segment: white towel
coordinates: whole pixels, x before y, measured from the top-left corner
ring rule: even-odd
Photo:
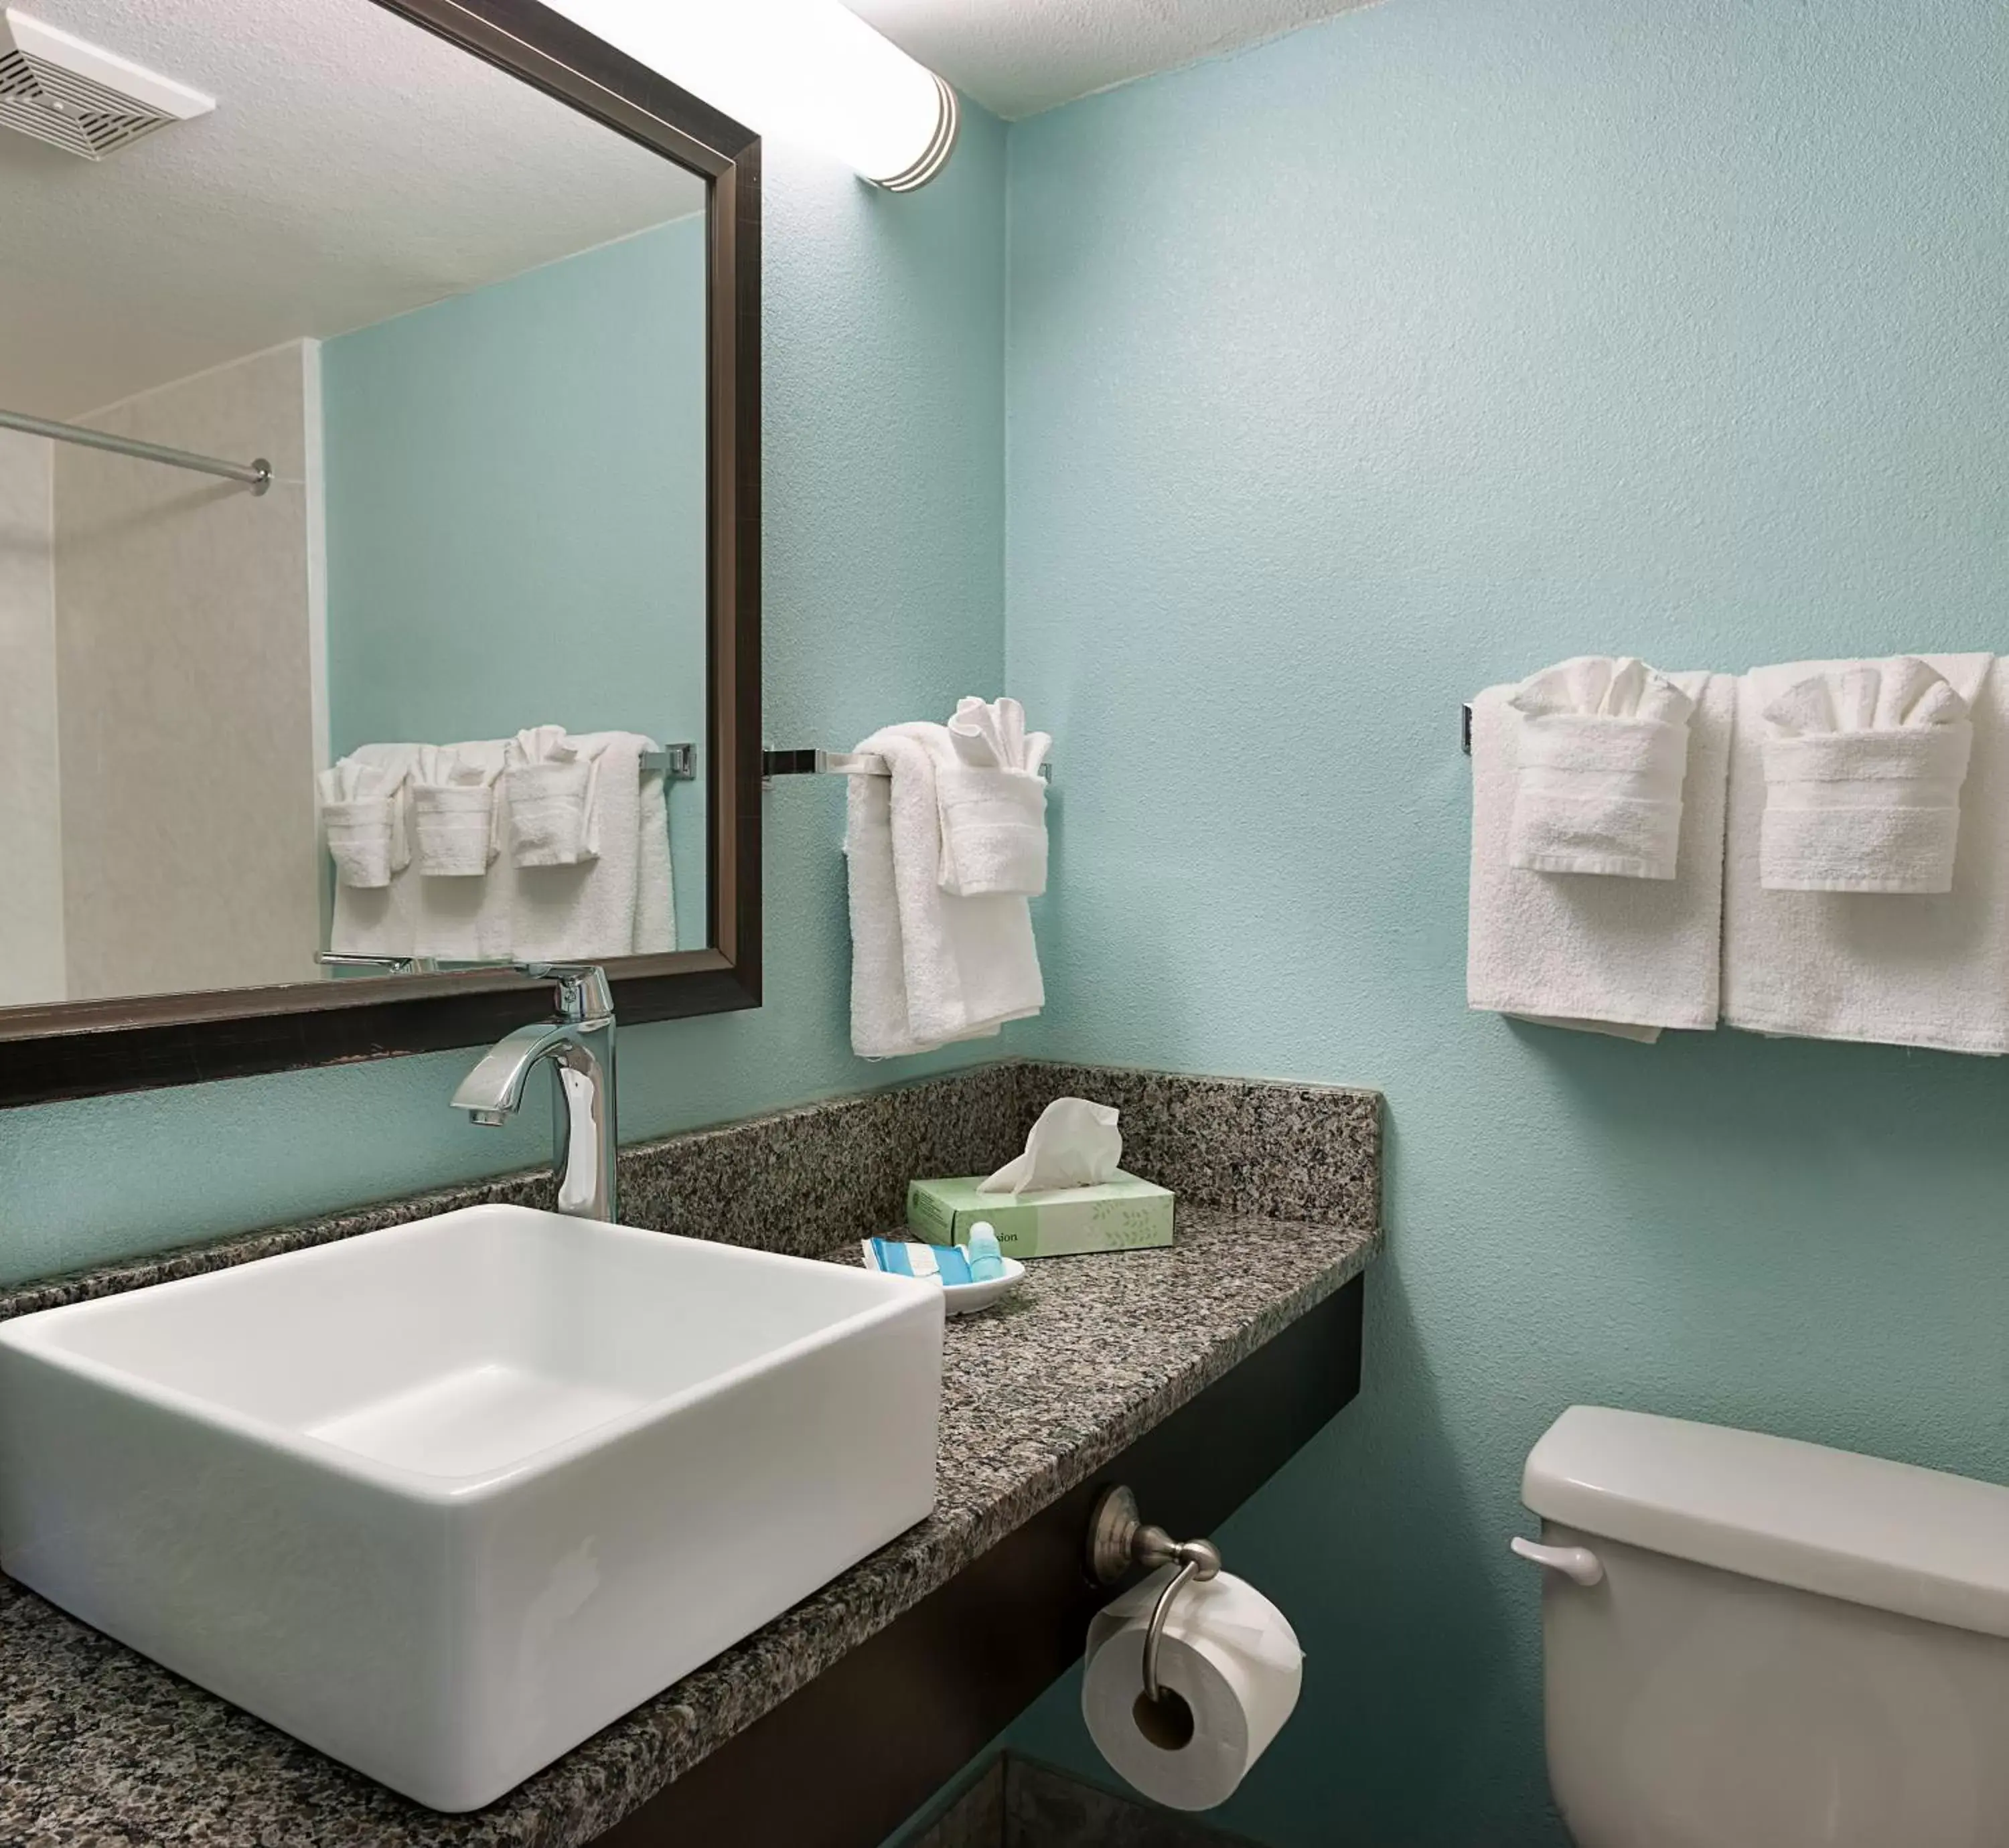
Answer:
[[[1761,883],[1767,890],[1927,894],[1950,891],[1957,852],[1961,788],[1968,771],[1973,731],[1967,701],[1928,663],[1911,656],[1824,669],[1798,679],[1763,706],[1763,763],[1766,791],[1760,846]]]
[[[1671,880],[1675,874],[1692,702],[1670,678],[1633,657],[1582,657],[1533,674],[1510,696],[1509,703],[1520,715],[1515,804],[1509,839],[1509,865],[1544,872]]]
[[[335,864],[338,884],[356,890],[384,889],[410,859],[406,809],[409,763],[395,770],[352,754],[317,775],[321,816],[327,848]]]
[[[1729,677],[1696,672],[1671,676],[1693,704],[1675,877],[1657,880],[1540,873],[1508,863],[1522,716],[1508,704],[1514,687],[1490,688],[1473,703],[1473,836],[1469,893],[1468,998],[1471,1007],[1510,1013],[1540,1023],[1651,1040],[1662,1028],[1711,1029],[1717,1020],[1725,795],[1735,682]]]
[[[637,954],[668,953],[677,947],[669,817],[664,774],[658,770],[643,774],[640,791],[636,911],[632,951]],[[652,752],[657,747],[645,738],[642,747]]]
[[[1016,894],[961,897],[944,892],[940,883],[940,826],[934,768],[947,747],[944,727],[911,724],[884,728],[862,742],[857,749],[885,757],[892,775],[849,778],[846,844],[852,940],[852,1045],[866,1058],[898,1056],[995,1033],[1004,1021],[1037,1014],[1044,1002],[1027,900]]]
[[[543,763],[576,765],[591,778],[590,817],[582,821],[581,845],[593,848],[594,856],[572,864],[516,861],[511,948],[516,960],[600,960],[634,954],[638,909],[642,805],[639,755],[657,748],[650,739],[633,733],[596,733],[566,738],[564,755],[548,752]],[[549,804],[549,791],[539,784],[530,798],[539,805],[539,819],[530,833],[547,844],[569,825]],[[516,759],[504,776],[512,840],[525,839],[516,810],[519,798]]]
[[[1049,734],[1026,731],[1022,706],[1008,697],[991,703],[966,696],[937,744],[936,781],[941,839],[940,883],[944,890],[960,897],[1005,894],[1039,896],[1045,891],[1048,855],[1045,785],[1037,773],[1051,745]]]
[[[501,764],[485,764],[472,749],[465,756],[459,747],[423,747],[420,750],[409,784],[415,859],[420,874],[430,877],[473,878],[484,874],[498,849],[494,787]]]
[[[601,850],[599,758],[559,725],[545,725],[521,731],[508,745],[504,774],[512,857],[518,868],[573,866],[593,859]]]
[[[335,888],[330,949],[353,954],[408,957],[415,954],[419,880],[407,862],[378,887],[356,887],[338,878]],[[343,761],[368,767],[381,786],[393,783],[402,787],[414,766],[420,747],[409,743],[362,745]]]
[[[516,872],[510,855],[498,851],[507,834],[507,812],[500,784],[508,740],[466,742],[451,747],[452,756],[465,768],[473,768],[487,779],[493,795],[490,858],[483,876],[430,876],[422,869],[407,876],[411,879],[415,954],[450,961],[505,961],[511,958]]]
[[[353,954],[427,956],[448,961],[553,960],[667,952],[675,947],[667,807],[661,772],[640,773],[638,763],[631,774],[616,770],[605,824],[633,846],[576,866],[517,869],[508,854],[498,854],[483,878],[423,876],[416,859],[379,890],[337,889],[331,947]],[[356,758],[395,775],[416,766],[427,746],[377,744],[359,748]],[[639,734],[598,734],[574,740],[583,757],[605,751],[624,759],[657,747]],[[501,773],[509,740],[466,742],[448,748],[461,761],[491,775]],[[498,787],[496,827],[507,835],[506,792]],[[636,795],[625,801],[619,792],[631,787]]]
[[[1951,890],[1922,894],[1766,890],[1761,870],[1766,798],[1764,710],[1801,681],[1851,663],[1812,661],[1759,669],[1741,679],[1731,779],[1725,895],[1723,1017],[1727,1024],[1768,1034],[1904,1044],[1997,1055],[2009,1051],[2009,681],[1986,653],[1921,657],[1970,707],[1975,731]]]

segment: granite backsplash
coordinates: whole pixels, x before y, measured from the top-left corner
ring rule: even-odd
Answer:
[[[1273,1218],[1316,1218],[1367,1233],[1378,1226],[1381,1098],[1373,1091],[1017,1060],[797,1108],[623,1149],[620,1157],[621,1218],[636,1226],[809,1257],[902,1225],[910,1178],[988,1172],[1017,1152],[1038,1112],[1055,1096],[1081,1094],[1120,1109],[1126,1169],[1165,1184],[1193,1204]],[[0,1291],[0,1319],[217,1269],[467,1205],[493,1202],[551,1205],[553,1184],[545,1171],[441,1190],[47,1279]]]

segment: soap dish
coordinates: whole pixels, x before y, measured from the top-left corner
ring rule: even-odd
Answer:
[[[1016,1259],[1002,1259],[1004,1269],[1002,1277],[962,1284],[942,1286],[946,1314],[951,1316],[973,1314],[990,1308],[1014,1291],[1025,1277],[1025,1266]]]

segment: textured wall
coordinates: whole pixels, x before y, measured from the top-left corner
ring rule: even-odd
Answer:
[[[889,718],[946,713],[962,692],[994,690],[1002,674],[1003,129],[972,109],[955,161],[941,181],[910,198],[873,193],[849,172],[771,140],[767,147],[764,276],[766,731],[779,745],[849,744]],[[528,1163],[544,1153],[549,1126],[537,1112],[501,1131],[474,1128],[445,1105],[468,1057],[455,1053],[44,1106],[0,1116],[0,1276],[11,1278]],[[848,1050],[849,945],[841,855],[842,788],[834,781],[794,780],[766,795],[767,1006],[756,1013],[639,1028],[622,1035],[621,1102],[624,1131],[631,1139],[973,1061],[989,1049],[878,1067],[853,1060]]]
[[[701,213],[326,342],[323,352],[328,549],[328,675],[333,752],[388,739],[445,743],[508,736],[528,726],[556,722],[576,732],[628,729],[666,742],[704,740],[706,718],[706,221]],[[704,779],[669,784],[679,945],[706,943]]]
[[[1524,1452],[1560,1407],[1586,1399],[1744,1424],[2009,1480],[2007,1071],[1986,1060],[1711,1035],[1645,1048],[1467,1015],[1462,989],[1469,784],[1456,706],[1475,689],[1574,652],[1627,648],[1678,667],[1912,647],[2004,646],[2009,404],[2000,340],[2009,256],[2009,17],[1991,0],[1639,9],[1578,0],[1394,0],[1263,48],[1086,101],[1012,130],[1008,653],[1011,688],[1059,738],[1063,774],[1040,1053],[1381,1085],[1388,1096],[1391,1253],[1370,1278],[1364,1395],[1223,1534],[1226,1552],[1299,1621],[1309,1653],[1303,1708],[1221,1822],[1280,1848],[1547,1843],[1533,1577],[1507,1556]],[[1065,1683],[1015,1735],[1029,1749],[1087,1760]]]
[[[44,439],[0,432],[0,837],[6,857],[6,876],[0,880],[0,1006],[62,998],[65,988],[53,544],[52,445]]]
[[[321,938],[313,782],[316,664],[313,660],[309,508],[319,494],[307,434],[316,349],[297,341],[150,391],[93,415],[94,427],[218,457],[271,461],[275,480],[262,497],[238,483],[69,444],[55,448],[56,591],[67,993],[74,1000],[308,979]]]

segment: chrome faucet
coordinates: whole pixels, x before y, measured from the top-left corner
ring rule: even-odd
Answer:
[[[467,1074],[451,1101],[478,1124],[498,1127],[519,1109],[527,1074],[539,1061],[549,1060],[552,1069],[556,1166],[559,1174],[558,1210],[576,1216],[611,1220],[617,1217],[617,1138],[614,1013],[611,990],[604,968],[590,964],[525,963],[515,965],[526,974],[556,983],[557,1019],[526,1025],[505,1036]]]

